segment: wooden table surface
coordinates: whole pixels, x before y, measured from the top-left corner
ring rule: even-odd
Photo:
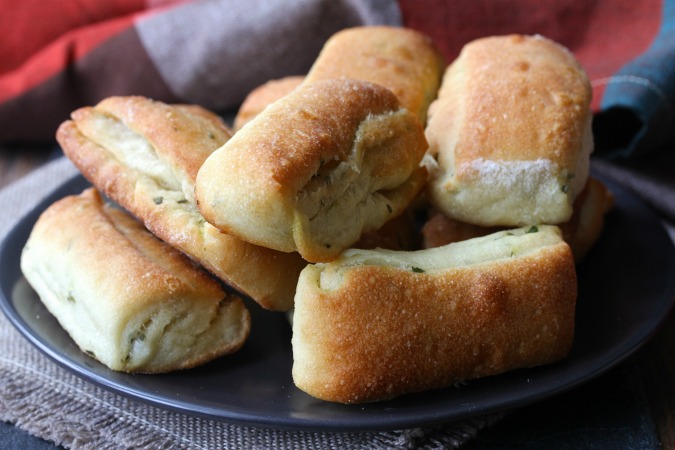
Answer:
[[[659,448],[675,450],[675,312],[671,312],[664,325],[646,345],[620,365],[584,387],[532,406],[521,408],[489,429],[481,431],[468,448],[473,449],[504,448],[506,442],[510,443],[508,448],[537,448],[541,445],[551,448],[569,448],[570,436],[574,436],[583,448],[606,448],[593,441],[605,430],[604,443],[610,446],[612,429],[619,430],[615,433],[617,438],[613,448]],[[0,145],[0,189],[23,176],[49,159],[54,154],[49,146],[39,146],[15,148]],[[620,432],[635,433],[646,428],[653,430],[655,446],[643,445],[644,437],[636,436],[633,443],[625,441]],[[633,417],[613,410],[611,404],[627,394],[636,400],[628,405],[636,411]],[[561,424],[551,425],[560,415],[569,410],[571,415]],[[643,411],[639,405],[646,405]],[[608,402],[607,406],[598,403]]]

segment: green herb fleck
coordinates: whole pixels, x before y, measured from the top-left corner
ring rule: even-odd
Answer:
[[[563,184],[561,187],[561,191],[564,193],[568,193],[569,189],[569,188],[567,184]]]
[[[92,358],[96,358],[95,353],[93,351],[89,350],[85,350],[85,353],[92,357]]]
[[[425,271],[424,269],[417,267],[413,266],[411,270],[415,273],[424,273]]]
[[[187,199],[180,199],[182,200],[178,200],[177,203],[179,204],[183,204],[188,202]]]
[[[75,302],[75,299],[73,295],[72,291],[69,291],[67,297],[67,301],[70,302]]]
[[[391,214],[393,211],[392,207],[390,206],[392,205],[386,204],[388,212]]]
[[[535,233],[539,231],[538,227],[534,225],[528,229],[526,233]]]
[[[213,132],[209,132],[208,135],[209,138],[211,139],[215,139],[216,136],[215,135]]]
[[[156,205],[158,205],[162,204],[163,200],[163,197],[157,197],[153,198],[153,200]]]

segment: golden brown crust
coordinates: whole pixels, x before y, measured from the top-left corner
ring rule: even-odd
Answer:
[[[476,251],[500,252],[495,241],[512,243],[501,256],[464,264],[460,262],[434,267],[424,265],[426,250],[411,258],[396,252],[372,251],[355,252],[327,265],[309,265],[300,276],[293,320],[293,380],[299,388],[320,399],[345,403],[358,403],[386,399],[407,393],[448,386],[458,381],[498,374],[513,369],[551,363],[568,355],[573,340],[576,297],[576,273],[570,249],[559,237],[552,239],[551,227],[543,227],[539,238],[527,233],[518,236],[494,235],[434,250],[443,253],[435,259],[463,259],[464,253]],[[523,240],[543,239],[521,254]],[[357,262],[349,260],[359,254]]]
[[[197,114],[183,114],[190,107],[183,105],[176,107],[136,97],[111,99],[103,101],[104,109],[99,111],[98,106],[74,111],[72,120],[64,122],[57,131],[57,138],[65,153],[89,181],[109,197],[142,221],[147,228],[157,236],[187,254],[225,282],[249,296],[266,309],[289,310],[292,306],[296,280],[305,263],[297,254],[287,254],[260,247],[222,233],[207,223],[197,210],[192,198],[195,168],[200,167],[206,157],[230,137],[225,128],[218,128],[218,117],[202,108],[198,110],[208,118],[197,119]]]
[[[478,39],[466,45],[459,56],[446,71],[438,97],[429,110],[430,117],[426,132],[432,154],[438,158],[439,169],[430,183],[430,192],[433,203],[446,214],[459,220],[485,226],[517,226],[535,223],[562,223],[570,218],[573,201],[585,184],[588,173],[589,156],[592,149],[590,100],[592,91],[586,74],[570,52],[554,42],[539,36],[510,35]]]
[[[27,279],[36,290],[45,305],[82,349],[112,369],[133,372],[155,373],[190,368],[239,349],[248,336],[250,325],[249,314],[240,298],[225,292],[217,282],[184,255],[151,234],[138,222],[121,210],[104,204],[97,191],[90,187],[80,195],[67,197],[56,202],[40,216],[22,253],[21,267]]]
[[[366,26],[347,29],[334,34],[327,42],[307,75],[306,82],[342,77],[364,80],[379,84],[391,90],[398,98],[402,106],[408,109],[419,118],[421,123],[425,123],[429,105],[436,96],[445,63],[440,53],[428,37],[414,30],[396,27],[380,26]]]
[[[426,183],[426,170],[418,165],[427,147],[419,120],[399,106],[396,97],[384,87],[359,80],[337,79],[304,84],[268,107],[221,148],[207,159],[198,174],[195,194],[200,211],[209,222],[223,231],[253,243],[286,252],[298,251],[307,261],[325,261],[333,258],[359,238],[361,234],[377,228],[401,213]]]
[[[243,101],[232,124],[235,131],[240,129],[247,123],[264,110],[264,108],[292,91],[304,81],[305,76],[289,76],[283,78],[269,81],[251,91]]]

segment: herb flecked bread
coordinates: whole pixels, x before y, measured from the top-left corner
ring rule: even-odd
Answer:
[[[218,116],[198,106],[186,105],[170,105],[139,96],[109,97],[93,107],[80,108],[72,113],[72,119],[62,123],[57,132],[57,139],[66,155],[93,185],[136,217],[152,232],[166,242],[184,252],[226,283],[246,294],[267,309],[284,311],[291,308],[298,275],[306,263],[296,254],[283,253],[257,246],[220,232],[203,219],[194,202],[194,185],[198,170],[206,158],[230,138],[230,132]]]
[[[89,188],[80,195],[67,197],[54,203],[39,217],[22,252],[20,268],[47,308],[82,350],[113,370],[129,372],[158,373],[194,367],[239,349],[248,337],[250,326],[249,313],[240,297],[225,292],[219,283],[183,254],[155,237],[136,220],[121,210],[105,204],[96,190]]]
[[[255,244],[284,252],[299,252],[306,261],[326,261],[334,258],[368,232],[379,228],[385,223],[401,214],[423,188],[427,180],[427,172],[420,162],[427,148],[422,126],[415,116],[400,106],[396,97],[388,90],[378,85],[358,80],[336,79],[304,84],[268,107],[207,158],[198,173],[195,194],[198,207],[206,220],[224,232]]]
[[[300,389],[320,399],[344,403],[360,403],[386,399],[409,393],[448,386],[458,381],[498,374],[514,369],[551,363],[566,357],[572,345],[577,291],[575,266],[570,248],[561,238],[559,229],[553,225],[509,230],[441,247],[413,252],[378,250],[348,250],[332,263],[308,265],[301,274],[296,295],[292,337],[294,382]]]

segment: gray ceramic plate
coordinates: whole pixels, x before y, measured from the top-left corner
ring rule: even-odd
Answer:
[[[575,344],[569,357],[563,362],[533,369],[525,369],[469,382],[460,386],[401,397],[390,401],[354,406],[333,404],[314,399],[295,388],[291,378],[292,355],[290,343],[291,331],[284,314],[266,312],[252,303],[253,326],[250,339],[238,353],[220,359],[197,369],[163,375],[132,375],[113,372],[82,353],[43,306],[20,272],[19,263],[20,252],[39,213],[55,200],[66,195],[80,192],[88,183],[79,175],[61,186],[43,203],[21,220],[0,247],[0,305],[11,322],[32,344],[62,366],[90,382],[135,400],[181,412],[234,423],[290,429],[348,431],[397,429],[438,424],[525,405],[563,392],[603,373],[630,355],[651,337],[665,318],[675,298],[675,251],[672,242],[656,216],[633,196],[610,184],[616,195],[616,206],[607,219],[605,233],[584,263],[578,267],[579,279],[578,315]]]

